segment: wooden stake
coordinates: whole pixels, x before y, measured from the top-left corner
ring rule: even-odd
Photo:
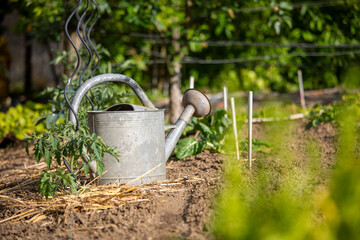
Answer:
[[[300,96],[300,100],[301,106],[303,110],[306,108],[304,93],[303,80],[302,75],[302,71],[300,70],[298,70],[298,78],[299,86]]]
[[[252,167],[252,124],[253,106],[253,92],[251,91],[249,91],[248,102],[248,158],[250,170]]]
[[[233,128],[235,140],[236,150],[237,155],[237,159],[240,160],[239,150],[238,141],[237,130],[236,121],[235,106],[234,99],[232,96],[231,100],[232,116]]]
[[[189,87],[191,89],[195,88],[194,87],[194,76],[190,76]]]
[[[224,106],[224,110],[227,111],[228,110],[227,107],[228,103],[227,105],[228,90],[226,86],[224,86],[224,95],[223,93],[224,97],[223,95]]]

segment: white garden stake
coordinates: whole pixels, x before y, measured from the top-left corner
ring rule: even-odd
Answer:
[[[227,111],[227,102],[228,90],[226,86],[224,86],[224,95],[223,93],[224,97],[223,95],[224,99],[223,98],[224,101],[224,110]]]
[[[194,87],[194,76],[190,76],[189,87],[191,89],[195,88]]]
[[[240,159],[239,150],[238,142],[237,129],[236,123],[235,106],[234,99],[232,96],[231,100],[232,116],[233,128],[235,140],[236,148],[237,157],[238,161]]]
[[[251,170],[252,164],[252,124],[253,106],[253,92],[251,91],[249,91],[248,102],[248,156],[249,166]]]
[[[298,70],[298,76],[299,86],[300,96],[300,100],[301,106],[303,110],[306,108],[304,93],[303,80],[302,75],[302,71],[300,70]]]

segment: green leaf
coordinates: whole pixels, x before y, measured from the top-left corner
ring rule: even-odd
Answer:
[[[55,124],[58,118],[58,115],[56,114],[49,114],[46,118],[46,128],[49,129]]]
[[[62,153],[61,155],[61,150],[56,150],[55,153],[55,158],[59,166],[60,164],[61,166],[61,159]]]
[[[288,16],[284,16],[283,19],[283,21],[287,24],[289,28],[292,28],[292,19]]]
[[[30,153],[29,155],[29,149],[30,141],[32,141],[28,138],[26,145],[26,152],[29,157]]]
[[[205,145],[204,142],[193,138],[183,138],[185,139],[181,139],[177,144],[174,152],[177,158],[182,159],[186,158],[187,157],[201,153],[204,148]]]
[[[274,25],[275,31],[277,35],[279,35],[281,30],[281,22],[280,21],[276,21]]]
[[[67,56],[62,55],[58,55],[56,58],[50,61],[50,64],[55,64],[55,65],[62,61],[63,58]]]
[[[201,135],[202,133],[205,137],[209,137],[212,133],[213,135],[213,133],[210,128],[210,127],[201,122],[199,122],[198,125]]]
[[[102,176],[103,171],[104,163],[99,160],[96,160],[97,170],[97,174],[98,172],[99,177],[103,177]]]
[[[38,150],[40,153],[44,153],[44,142],[43,144],[44,140],[45,139],[39,139],[38,144]]]
[[[83,161],[82,167],[84,171],[85,175],[88,175],[89,171],[89,167],[88,163],[84,162]]]
[[[31,136],[27,135],[29,134],[24,133],[23,136],[27,139],[31,139]]]
[[[34,148],[35,152],[35,156],[37,163],[39,163],[44,154],[43,140],[45,139],[38,139],[38,140]]]
[[[80,155],[84,154],[83,153],[83,150],[85,142],[82,138],[78,143],[78,147]]]
[[[53,174],[52,172],[47,172],[45,169],[40,176],[39,183],[38,191],[44,196],[46,197],[46,200],[48,200],[50,196],[54,196],[58,187],[59,186],[52,181],[54,181]]]
[[[285,1],[281,1],[283,2],[280,2],[279,6],[281,9],[288,10],[292,10],[293,8],[291,4],[291,3]]]
[[[309,8],[305,5],[303,6],[302,7],[300,11],[300,15],[303,16],[305,15],[308,9]]]
[[[45,151],[45,161],[48,167],[49,168],[50,168],[52,159],[52,152],[47,148]]]
[[[214,115],[214,119],[212,122],[212,132],[218,136],[218,137],[222,138],[222,136],[230,125],[231,124],[231,120],[227,117],[226,116],[226,111],[222,109],[219,109],[218,111],[217,109]]]
[[[56,175],[57,174],[59,180],[61,180],[63,185],[65,186],[69,186],[71,188],[71,192],[77,194],[77,187],[78,187],[76,183],[74,178],[71,173],[66,173],[64,169],[60,169],[56,171]]]
[[[101,151],[98,144],[95,142],[93,142],[91,146],[91,148],[94,152],[96,156],[98,159],[99,160],[103,159],[102,158],[101,153]]]
[[[318,126],[320,124],[320,120],[318,119],[314,119],[312,122],[313,127],[314,126]]]
[[[224,116],[228,113],[223,109],[216,109],[215,113],[214,114],[214,121],[217,122],[221,121],[226,117]]]
[[[56,149],[57,148],[58,140],[57,138],[52,135],[50,135],[50,140],[52,149]]]
[[[44,115],[39,117],[38,117],[34,120],[35,124],[35,126],[39,125],[41,123],[46,120],[47,117]]]

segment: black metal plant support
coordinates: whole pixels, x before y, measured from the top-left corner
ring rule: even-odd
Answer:
[[[64,93],[65,100],[68,106],[70,111],[74,114],[76,121],[76,132],[79,128],[79,120],[77,114],[69,100],[68,93],[68,88],[71,82],[78,73],[80,72],[78,79],[80,87],[83,82],[84,75],[94,59],[94,52],[95,54],[95,65],[91,69],[90,77],[92,77],[99,65],[100,58],[98,53],[96,49],[91,40],[90,36],[91,32],[99,17],[99,11],[98,6],[95,0],[86,0],[86,5],[84,8],[82,0],[78,0],[77,4],[76,6],[67,19],[65,23],[65,33],[67,38],[70,42],[76,54],[77,60],[75,69],[68,79],[65,86]],[[87,61],[83,68],[82,66],[82,62],[80,53],[69,33],[69,23],[75,14],[77,19],[78,20],[76,30],[77,37],[80,39],[82,46],[86,49],[87,55]],[[65,158],[63,161],[68,170],[75,176],[68,164]],[[94,111],[94,105],[89,97],[85,95],[91,105]],[[90,7],[91,7],[91,13],[86,19],[86,16]],[[88,28],[87,26],[92,20],[92,24]],[[71,141],[65,146],[67,147]],[[80,16],[80,11],[82,12]]]
[[[75,115],[76,121],[76,131],[79,126],[79,122],[78,117],[73,108],[69,100],[68,95],[68,88],[71,82],[80,71],[79,78],[79,84],[80,86],[83,82],[84,75],[94,59],[94,52],[95,54],[95,64],[91,70],[90,77],[92,76],[98,67],[100,58],[98,53],[96,49],[91,40],[90,36],[91,32],[99,17],[99,13],[98,6],[95,0],[86,0],[86,6],[82,7],[82,0],[78,0],[77,4],[76,6],[67,19],[65,23],[65,33],[67,38],[70,42],[76,54],[77,60],[75,69],[68,79],[67,83],[66,83],[64,92],[65,100],[71,112]],[[80,53],[69,33],[68,27],[70,22],[75,14],[78,20],[76,30],[77,37],[80,39],[82,46],[86,49],[87,55],[87,61],[83,68],[82,65],[82,61]],[[90,15],[87,19],[85,14],[87,14],[90,6],[92,10]],[[88,96],[86,96],[92,107],[94,110],[94,105]],[[92,24],[88,27],[88,25],[93,18]],[[81,7],[83,8],[82,14],[80,16]]]

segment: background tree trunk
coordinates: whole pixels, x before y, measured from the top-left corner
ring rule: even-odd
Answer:
[[[180,35],[180,28],[178,27],[173,29],[172,34],[172,45],[174,50],[174,54],[172,60],[172,62],[170,68],[170,74],[171,72],[169,91],[170,89],[170,119],[171,123],[175,123],[175,122],[180,115],[182,111],[182,107],[181,102],[182,95],[180,87],[181,83],[181,70],[182,66],[181,61],[182,57],[180,51],[180,45],[179,41]]]

